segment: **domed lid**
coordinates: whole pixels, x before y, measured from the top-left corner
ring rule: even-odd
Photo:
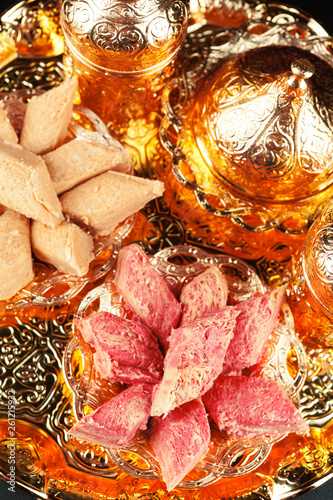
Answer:
[[[188,0],[159,0],[148,2],[140,0],[97,2],[90,0],[64,0],[62,4],[61,17],[61,22],[65,40],[70,52],[86,64],[98,71],[114,73],[121,73],[126,72],[128,76],[157,71],[167,65],[173,58],[180,47],[185,37],[188,17]]]
[[[248,196],[272,202],[303,199],[325,189],[333,180],[333,67],[327,62],[306,50],[292,46],[271,46],[250,50],[221,65],[203,85],[196,96],[191,118],[200,151],[215,175]]]

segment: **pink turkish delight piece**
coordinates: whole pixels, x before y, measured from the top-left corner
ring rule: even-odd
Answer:
[[[229,306],[222,310],[206,316],[173,331],[169,340],[170,345],[164,361],[164,372],[162,380],[155,388],[152,407],[152,416],[158,416],[166,414],[173,409],[204,394],[211,386],[222,370],[225,356],[236,324],[236,318],[239,313],[236,308]]]
[[[284,286],[270,292],[239,303],[235,306],[240,313],[236,321],[236,326],[233,339],[230,343],[227,354],[223,370],[224,374],[241,370],[256,364],[262,359],[268,344],[271,335],[277,325],[285,291]]]
[[[108,312],[100,311],[79,320],[75,320],[75,324],[79,327],[84,340],[93,348],[93,358],[94,368],[101,378],[128,384],[138,382],[156,383],[160,380],[163,367],[163,357],[157,340],[153,333],[144,325],[117,316]]]
[[[147,325],[158,338],[163,349],[167,351],[168,345],[168,338],[171,330],[177,327],[179,322],[181,311],[181,306],[162,278],[138,244],[132,244],[123,248],[119,253],[118,263],[114,283],[117,288],[132,311],[141,318],[142,322]]]
[[[165,418],[157,417],[153,417],[151,443],[155,455],[159,463],[161,470],[163,479],[166,485],[169,492],[178,485],[186,475],[190,471],[200,462],[207,452],[210,441],[210,428],[208,418],[203,403],[198,399],[187,403],[171,411]]]
[[[264,435],[275,436],[283,435],[293,432],[300,434],[306,434],[310,431],[308,425],[294,405],[288,398],[281,386],[274,380],[256,377],[234,376],[226,376],[220,375],[211,389],[202,397],[208,412],[221,430],[225,430],[234,438],[248,439]]]
[[[180,324],[182,326],[202,316],[219,310],[226,306],[228,295],[228,286],[226,278],[217,266],[211,266],[205,271],[183,286],[179,299],[182,305],[182,314]]]
[[[128,444],[140,430],[145,430],[150,416],[150,410],[151,406],[153,385],[149,384],[134,384],[105,403],[94,411],[77,422],[70,430],[70,434],[79,439],[108,448],[119,447]]]

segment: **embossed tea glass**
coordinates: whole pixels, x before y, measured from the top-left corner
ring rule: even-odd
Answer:
[[[302,257],[295,267],[295,274],[292,287],[293,310],[300,334],[314,340],[320,344],[329,347],[333,347],[333,205],[329,204],[323,211],[311,227],[306,238],[303,250]]]
[[[129,120],[143,118],[150,114],[153,109],[157,109],[159,91],[173,71],[173,62],[185,38],[188,18],[188,0],[138,0],[122,1],[108,0],[101,2],[90,0],[63,0],[61,14],[61,22],[67,48],[66,50],[65,63],[69,70],[76,72],[79,78],[79,85],[82,104],[94,110],[106,123],[118,130],[124,130]]]

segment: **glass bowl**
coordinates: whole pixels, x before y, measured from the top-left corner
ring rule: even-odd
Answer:
[[[165,279],[169,286],[177,295],[183,283],[191,279],[213,263],[221,268],[227,277],[231,299],[239,301],[248,299],[258,292],[263,293],[267,290],[251,267],[239,259],[226,255],[213,255],[192,246],[183,245],[164,249],[150,258],[152,263]],[[265,461],[274,443],[279,440],[266,437],[249,440],[230,441],[212,426],[212,438],[213,444],[205,458],[181,483],[180,487],[188,489],[197,489],[211,484],[222,477],[236,477],[241,476],[255,469]],[[306,356],[302,345],[295,334],[293,319],[289,307],[284,303],[279,324],[272,335],[265,355],[262,361],[250,369],[250,376],[263,376],[279,381],[291,399],[298,405],[298,395],[306,376]],[[119,391],[119,386],[100,380],[93,371],[92,354],[88,345],[84,343],[78,330],[73,326],[73,336],[64,352],[63,365],[65,379],[73,394],[73,406],[75,419],[79,420],[89,411],[95,409]],[[149,445],[147,437],[143,431],[131,444],[120,448],[106,450],[109,456],[126,473],[145,479],[153,479],[162,478],[159,466]],[[124,317],[129,315],[125,305],[114,285],[111,277],[109,281],[89,292],[77,308],[76,317],[82,318],[96,311],[105,310]],[[86,457],[91,446],[74,439],[79,449],[78,453]],[[291,353],[295,365],[290,372]],[[107,471],[103,468],[102,474],[107,476]],[[115,472],[111,468],[110,475]]]
[[[90,265],[89,272],[81,277],[59,272],[53,266],[34,259],[34,279],[12,298],[0,302],[0,310],[10,310],[22,308],[28,305],[45,306],[54,306],[73,298],[87,283],[97,280],[111,270],[116,261],[122,240],[127,236],[133,226],[135,219],[135,214],[120,224],[112,234],[104,237],[94,237],[94,250],[95,258]],[[76,137],[97,142],[119,151],[124,149],[120,142],[112,137],[107,128],[97,115],[89,109],[74,105],[72,119],[68,128],[67,141]],[[40,89],[29,89],[0,94],[0,99],[3,103],[6,112],[17,133],[21,130],[23,122],[26,102],[33,96],[44,92]]]

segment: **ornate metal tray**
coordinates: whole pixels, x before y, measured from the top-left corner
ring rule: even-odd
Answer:
[[[133,476],[125,472],[102,449],[86,450],[81,454],[69,443],[68,430],[74,422],[74,405],[73,396],[65,381],[62,366],[64,351],[72,337],[72,318],[82,300],[93,287],[89,282],[75,297],[56,305],[45,307],[29,305],[22,309],[1,311],[0,344],[1,387],[0,392],[0,472],[5,481],[12,477],[9,461],[14,452],[16,485],[40,498],[76,499],[80,498],[118,500],[140,498],[144,500],[177,499],[188,500],[263,498],[277,500],[293,497],[327,480],[333,474],[332,449],[333,392],[332,388],[333,350],[320,348],[310,339],[303,339],[308,369],[306,379],[299,395],[300,410],[311,426],[311,434],[307,439],[291,436],[275,444],[266,459],[259,467],[245,475],[234,478],[223,478],[200,489],[182,489],[167,495],[163,482],[156,477],[150,480]],[[123,243],[141,242],[147,253],[153,254],[167,247],[178,245],[191,245],[215,255],[226,253],[251,265],[264,285],[274,287],[288,280],[293,258],[299,254],[304,238],[302,234],[285,234],[273,229],[258,235],[234,223],[232,219],[216,217],[199,206],[193,191],[183,186],[174,178],[170,155],[165,150],[159,139],[159,120],[157,116],[156,123],[142,122],[129,130],[124,140],[135,158],[134,168],[143,175],[163,179],[166,189],[164,197],[149,204],[138,215],[132,230]],[[59,3],[51,0],[42,4],[35,0],[27,0],[19,3],[2,18],[0,54],[0,91],[6,92],[23,88],[44,88],[61,81],[63,69],[62,60],[63,43],[58,21]],[[302,16],[295,9],[287,14],[289,22]],[[274,6],[275,13],[285,19],[287,9]],[[80,372],[74,371],[75,380],[80,380]],[[13,404],[15,408],[15,426],[9,425],[13,423]],[[295,317],[295,331],[298,323],[303,319]],[[204,29],[215,30],[207,25]]]

